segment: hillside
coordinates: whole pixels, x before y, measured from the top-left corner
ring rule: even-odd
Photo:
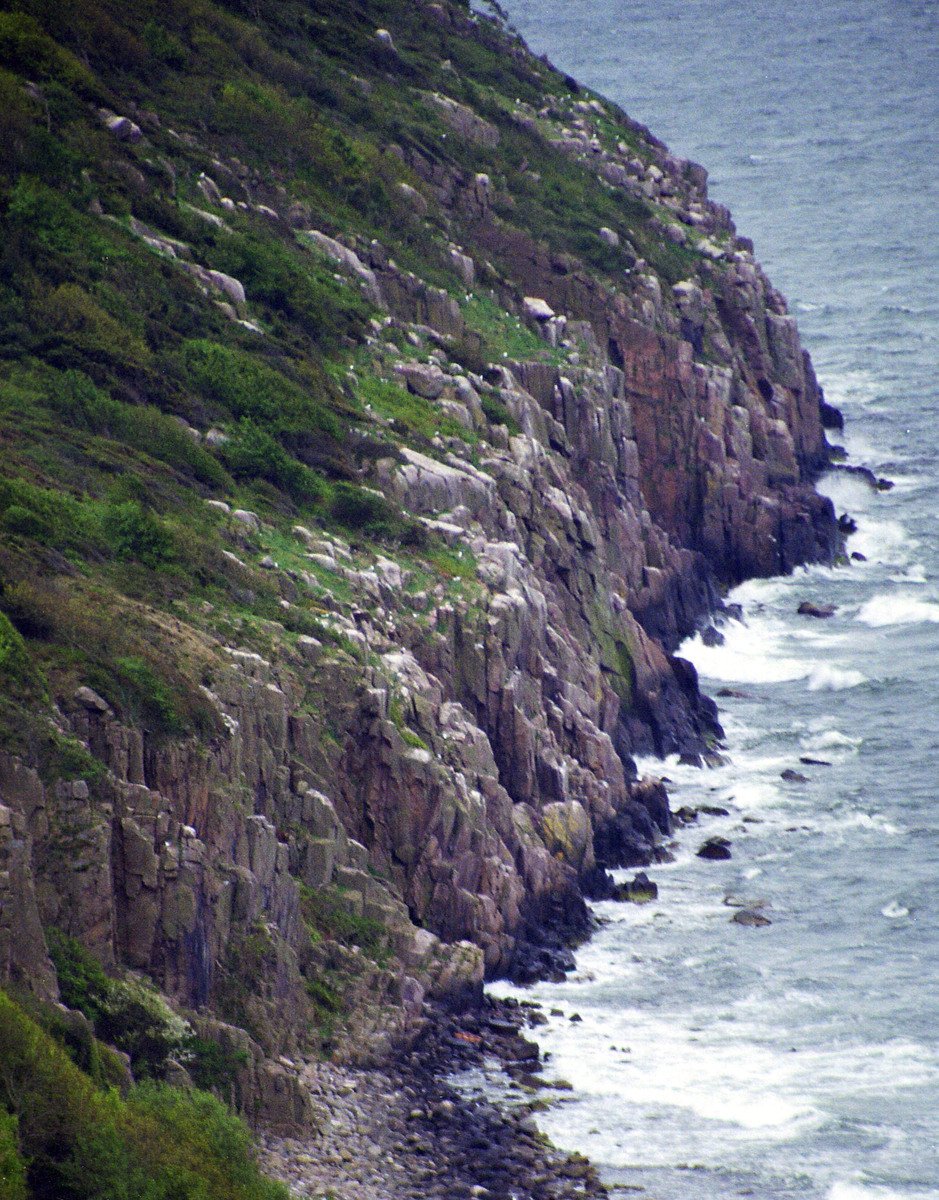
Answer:
[[[257,1195],[247,1142],[212,1098],[160,1085],[198,1083],[268,1129],[299,1133],[317,1122],[302,1068],[310,1058],[377,1063],[421,1033],[435,1007],[473,1004],[486,977],[561,973],[590,920],[583,898],[608,888],[605,867],[653,862],[671,826],[663,785],[635,777],[634,753],[709,755],[720,742],[715,710],[674,648],[716,608],[722,586],[838,554],[835,514],[811,484],[828,460],[822,395],[792,319],[724,208],[708,200],[704,168],[680,159],[616,107],[532,56],[512,32],[457,1],[167,0],[162,6],[101,0],[28,0],[0,5],[0,888],[3,1062],[41,1053],[76,1113],[112,1104],[116,1138],[146,1146],[153,1180],[173,1173],[149,1142],[155,1122],[221,1129],[205,1162],[230,1138],[244,1187],[214,1175],[210,1195]],[[30,1120],[25,1077],[3,1068],[9,1118],[0,1128],[0,1168],[35,1196],[93,1195],[74,1159],[82,1138]]]

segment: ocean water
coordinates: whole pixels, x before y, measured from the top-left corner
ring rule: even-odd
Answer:
[[[884,494],[845,474],[829,474],[820,485],[860,526],[848,545],[868,561],[744,585],[731,597],[743,605],[744,620],[726,625],[724,646],[684,645],[710,692],[717,695],[727,735],[728,764],[706,772],[658,762],[643,765],[670,778],[673,806],[709,804],[727,809],[679,832],[674,863],[650,869],[660,898],[647,906],[597,905],[605,923],[566,982],[532,989],[551,1019],[536,1035],[550,1056],[548,1074],[573,1084],[539,1120],[556,1143],[588,1153],[608,1180],[664,1200],[742,1196],[844,1200],[939,1197],[939,4],[934,0],[635,0],[508,0],[509,14],[533,49],[617,101],[673,148],[709,167],[712,197],[728,204],[778,287],[787,295],[828,397],[844,409],[850,458],[897,482]],[[695,852],[713,834],[731,839],[730,861],[704,861]],[[747,928],[730,920],[739,903],[759,906],[771,925]],[[838,606],[830,621],[796,615],[802,599]],[[806,782],[782,780],[787,767],[803,774]]]

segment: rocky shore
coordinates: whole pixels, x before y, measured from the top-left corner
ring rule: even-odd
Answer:
[[[261,1162],[266,1172],[288,1185],[295,1196],[317,1200],[446,1200],[491,1197],[495,1200],[566,1200],[611,1195],[585,1157],[557,1152],[539,1131],[533,1114],[544,1102],[538,1098],[540,1061],[538,1047],[524,1036],[525,1026],[539,1019],[537,1007],[485,998],[479,1008],[456,1015],[438,1011],[417,1043],[394,1062],[381,1068],[362,1069],[321,1062],[307,1064],[301,1076],[311,1095],[319,1129],[304,1138],[261,1136]],[[494,1097],[498,1083],[491,1080],[503,1072],[504,1095]]]

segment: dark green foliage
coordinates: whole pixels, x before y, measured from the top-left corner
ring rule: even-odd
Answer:
[[[356,945],[370,958],[379,961],[384,958],[387,948],[387,931],[379,921],[357,914],[347,901],[341,889],[333,887],[313,889],[301,885],[301,913],[314,941],[333,940],[347,947]]]
[[[47,931],[47,944],[58,978],[61,1000],[69,1008],[78,1009],[94,1024],[101,1018],[113,984],[97,960],[75,939],[65,934],[60,930],[53,928]]]
[[[325,493],[324,485],[313,471],[288,454],[280,443],[260,426],[246,418],[240,421],[229,441],[225,443],[222,453],[228,469],[236,479],[249,480],[259,478],[270,482],[299,503],[315,503],[321,500]]]
[[[116,557],[137,562],[147,567],[155,568],[168,561],[173,555],[172,540],[164,525],[135,500],[114,505],[106,512],[103,522],[103,530],[109,546]]]
[[[518,423],[508,410],[504,403],[491,394],[484,393],[480,398],[481,407],[488,420],[497,425],[505,425],[513,436],[521,431]]]
[[[63,1003],[82,1012],[90,1021],[98,1038],[129,1055],[135,1076],[157,1078],[161,1076],[171,1055],[185,1054],[192,1037],[187,1025],[169,1009],[154,990],[134,980],[121,981],[109,978],[94,957],[75,939],[53,928],[47,935],[50,955],[56,968]]]
[[[286,1190],[259,1175],[247,1128],[215,1098],[203,1092],[186,1092],[153,1083],[138,1086],[124,1099],[115,1090],[98,1087],[70,1058],[68,1052],[5,994],[0,992],[0,1182],[5,1200],[160,1200],[286,1200]]]
[[[179,713],[176,701],[170,689],[148,662],[137,656],[127,656],[114,659],[115,677],[123,690],[122,707],[137,718],[149,731],[167,735],[180,735],[186,732],[186,726]]]
[[[189,1073],[198,1087],[206,1090],[217,1090],[225,1092],[235,1080],[240,1069],[247,1065],[249,1058],[247,1052],[213,1041],[194,1036],[186,1042],[186,1065]]]
[[[7,1200],[27,1200],[28,1196],[27,1188],[26,1165],[19,1148],[18,1121],[15,1114],[0,1110],[0,1194]]]
[[[371,308],[354,285],[336,280],[324,264],[295,244],[288,246],[275,238],[246,235],[221,242],[214,256],[214,265],[240,279],[244,284],[249,299],[261,302],[275,315],[297,323],[312,344],[324,350],[335,350],[345,338],[360,338]]]

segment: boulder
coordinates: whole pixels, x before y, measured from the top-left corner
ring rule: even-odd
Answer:
[[[648,903],[658,898],[658,887],[644,872],[640,872],[631,880],[617,886],[612,898],[617,900],[640,904]]]
[[[410,391],[426,399],[435,400],[441,396],[449,380],[440,368],[434,364],[412,363],[404,363],[395,367],[395,372],[402,380]]]
[[[836,605],[824,604],[820,605],[809,601],[803,601],[798,606],[797,611],[799,615],[803,615],[810,616],[817,619],[827,619],[833,617],[837,610]]]
[[[712,837],[703,843],[697,852],[697,857],[709,860],[727,860],[732,858],[729,840],[722,837]]]
[[[530,296],[526,296],[523,300],[523,310],[525,315],[531,319],[539,321],[549,321],[556,315],[554,311],[544,299]]]
[[[752,927],[764,927],[772,924],[769,918],[756,909],[743,908],[736,911],[730,919],[734,923],[745,926]]]

